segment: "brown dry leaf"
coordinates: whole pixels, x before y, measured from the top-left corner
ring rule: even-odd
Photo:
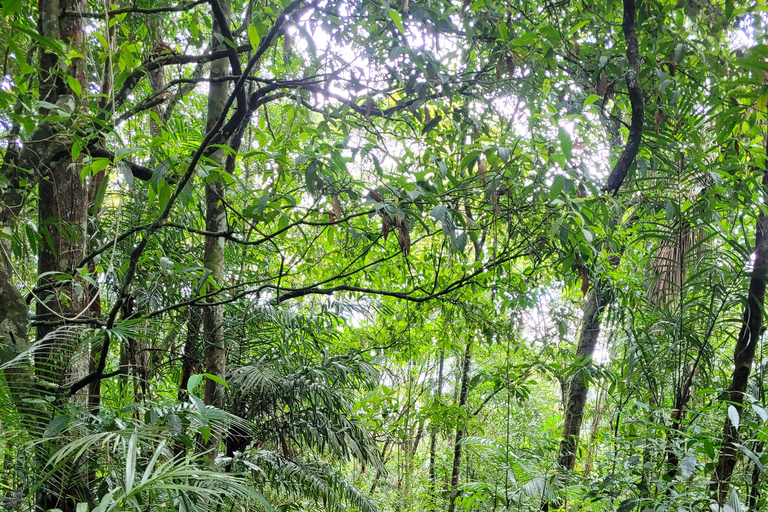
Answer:
[[[385,241],[386,241],[390,230],[390,225],[391,223],[389,217],[385,212],[382,217],[382,235]]]
[[[515,71],[516,67],[516,63],[514,57],[510,56],[506,56],[506,62],[507,70],[511,78],[512,76],[513,78]]]
[[[161,41],[157,41],[154,45],[153,47],[153,51],[158,54],[163,52],[170,53],[174,54],[177,53],[175,50],[165,43]]]
[[[330,223],[334,222],[336,217],[335,216],[333,213],[329,212],[328,215],[328,222]]]
[[[654,113],[655,128],[655,132],[658,136],[659,132],[659,129],[662,124],[664,121],[665,117],[663,113],[660,109],[657,108]]]
[[[598,78],[596,86],[596,91],[599,96],[603,96],[607,93],[608,85],[607,78],[605,74],[601,72]]]
[[[486,185],[486,179],[488,166],[487,161],[483,158],[481,157],[478,162],[478,173],[482,181],[483,185]]]
[[[583,266],[579,265],[578,269],[582,282],[581,286],[581,290],[584,296],[586,295],[589,289],[589,275],[587,269]]]
[[[432,119],[430,110],[428,105],[426,103],[424,106],[424,124],[427,125],[431,120]]]
[[[403,14],[408,13],[409,5],[409,1],[407,0],[402,0],[401,2],[402,12],[405,13]]]
[[[343,214],[338,196],[332,196],[332,206],[334,214],[339,218],[343,217]]]
[[[577,197],[580,198],[586,198],[586,189],[584,184],[580,182],[577,188]]]
[[[580,43],[579,45],[578,41],[574,40],[573,43],[572,50],[573,54],[577,56],[577,58],[580,54]]]
[[[401,251],[404,256],[408,256],[410,249],[410,236],[408,231],[407,226],[403,218],[399,214],[395,218],[395,225],[397,229],[397,236]]]

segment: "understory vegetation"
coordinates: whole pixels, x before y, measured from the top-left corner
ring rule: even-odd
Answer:
[[[677,0],[246,0],[10,0],[0,4],[0,223],[0,506],[7,511],[111,512],[342,511],[378,512],[543,511],[755,511],[768,509],[765,298],[768,275],[768,7],[765,1]]]

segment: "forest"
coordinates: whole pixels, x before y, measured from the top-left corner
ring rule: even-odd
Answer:
[[[768,274],[768,2],[761,0],[4,0],[0,1],[0,507],[8,512],[262,512],[768,511],[768,356],[764,339]]]

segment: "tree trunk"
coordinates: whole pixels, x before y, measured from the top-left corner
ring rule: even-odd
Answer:
[[[199,351],[200,343],[202,319],[200,310],[196,308],[189,308],[188,312],[187,327],[187,331],[183,349],[183,353],[181,357],[182,365],[178,396],[179,400],[187,400],[187,386],[189,379],[195,372],[199,371],[201,360]]]
[[[752,471],[750,491],[748,499],[748,507],[750,511],[757,511],[758,502],[760,498],[760,478],[763,470],[756,464],[755,464]],[[765,442],[761,440],[753,451],[760,458],[765,447]]]
[[[454,512],[456,507],[456,500],[458,497],[458,489],[461,467],[461,462],[463,446],[462,442],[466,431],[466,426],[465,422],[468,393],[469,378],[471,363],[471,338],[467,343],[464,358],[461,376],[461,387],[459,397],[459,417],[454,445],[454,454],[451,478],[450,483],[450,498],[448,506],[448,512]]]
[[[747,302],[742,321],[742,325],[734,351],[734,369],[729,390],[729,401],[741,418],[743,409],[744,397],[756,350],[763,328],[763,310],[768,274],[768,216],[761,209],[757,219],[754,252],[754,263],[749,286]],[[731,479],[737,460],[739,436],[737,427],[726,417],[723,432],[723,438],[718,463],[713,478],[711,489],[718,503],[721,507],[727,498]],[[768,186],[768,168],[763,172],[762,187]]]
[[[71,342],[72,337],[58,335],[54,332],[69,319],[87,317],[91,297],[86,282],[78,278],[77,267],[85,255],[87,244],[88,189],[81,178],[81,163],[65,158],[51,161],[51,157],[62,150],[69,151],[70,141],[65,134],[67,121],[63,127],[43,121],[28,145],[36,155],[38,166],[24,166],[29,170],[36,170],[41,174],[38,189],[38,225],[43,238],[39,245],[38,274],[45,276],[38,281],[39,294],[36,306],[36,322],[54,322],[59,325],[37,325],[37,340],[47,340],[35,353],[35,371],[44,392],[56,395],[58,405],[67,399],[66,384],[74,375],[88,372],[89,353],[76,351],[77,343]],[[84,58],[74,57],[66,68],[56,54],[41,50],[39,73],[40,98],[77,117],[76,111],[82,107],[82,100],[70,87],[66,76],[75,78],[84,94],[88,91]],[[38,7],[38,29],[41,35],[63,42],[84,54],[82,47],[85,39],[83,18],[77,14],[87,9],[82,0],[40,0]],[[43,485],[38,495],[37,506],[43,509],[57,508],[67,512],[75,509],[76,502],[84,500],[88,496],[87,475],[77,468],[68,468],[51,476],[48,485]],[[39,456],[45,457],[49,445],[41,445]],[[40,114],[48,115],[52,110],[42,106]],[[82,400],[87,401],[83,391]],[[71,14],[61,16],[65,11]]]
[[[223,311],[221,306],[209,304],[203,308],[203,326],[205,345],[204,353],[206,372],[224,379],[226,370],[226,352],[224,344]],[[215,80],[228,74],[228,59],[220,59],[211,64],[207,122],[206,129],[210,130],[224,110],[229,94],[229,82]],[[205,186],[206,216],[206,230],[210,232],[226,231],[227,227],[226,211],[223,200],[224,194],[223,180],[215,179]],[[207,288],[209,292],[221,285],[224,272],[224,237],[205,236],[204,266],[210,271],[214,286]],[[204,400],[206,404],[221,408],[224,404],[224,390],[222,385],[210,379],[206,379]],[[228,27],[221,27],[214,16],[212,32],[212,46],[222,50],[228,48],[222,39],[228,31]],[[226,157],[224,151],[219,150],[210,157],[219,168],[220,172],[224,172]],[[218,438],[211,437],[207,447],[210,451],[210,460],[214,460],[218,452]],[[226,0],[218,2],[228,24],[231,13],[231,2]]]
[[[431,489],[431,493],[433,503],[432,510],[435,511],[437,502],[437,491],[438,487],[437,483],[436,466],[436,447],[438,428],[434,425],[430,425],[429,471]],[[441,349],[440,354],[438,368],[438,381],[437,390],[434,401],[435,405],[439,405],[441,401],[443,384],[443,376],[445,351]]]
[[[567,385],[567,392],[563,431],[558,457],[558,463],[564,469],[572,471],[575,466],[579,435],[581,429],[588,390],[582,370],[579,370],[571,377]],[[608,303],[606,296],[594,287],[588,292],[584,308],[582,326],[576,353],[576,364],[590,365],[599,336],[601,327],[601,317]]]
[[[76,268],[85,255],[88,194],[80,175],[80,165],[65,159],[41,170],[44,174],[39,184],[38,219],[43,238],[39,246],[38,274],[52,273],[40,280],[39,285],[47,287],[36,304],[37,321],[55,321],[86,314],[87,296],[84,282],[78,282]],[[85,10],[85,4],[78,0],[41,0],[39,6],[39,27],[41,35],[61,40],[76,48],[81,46],[84,40],[82,17],[73,14],[59,18],[61,11],[80,12]],[[42,99],[55,104],[75,106],[80,103],[60,70],[57,56],[43,51],[40,68],[40,94]],[[57,387],[64,379],[71,348],[54,339],[35,354],[35,370],[43,380]],[[85,64],[82,58],[73,58],[66,73],[78,80],[82,91],[87,91],[85,76]],[[37,337],[40,341],[58,327],[40,324],[37,329]],[[48,109],[42,108],[43,114],[48,114]]]
[[[686,371],[683,380],[679,384],[675,394],[675,400],[674,409],[672,413],[672,423],[671,427],[667,432],[667,444],[666,448],[667,458],[667,474],[670,478],[674,478],[679,472],[679,458],[675,449],[680,435],[680,429],[682,425],[686,409],[691,397],[691,391],[695,369],[691,368]]]
[[[30,322],[27,304],[13,281],[13,272],[12,263],[9,258],[11,251],[10,242],[4,238],[0,243],[0,309],[0,364],[7,364],[29,348],[29,330]],[[46,420],[46,410],[34,399],[37,394],[30,364],[27,358],[21,358],[3,372],[14,406],[19,415],[22,426],[34,435],[43,433],[41,427]]]

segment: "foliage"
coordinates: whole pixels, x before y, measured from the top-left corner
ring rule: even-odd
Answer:
[[[403,0],[399,2],[274,0],[146,1],[42,0],[36,5],[11,0],[0,7],[2,70],[0,101],[2,220],[0,243],[1,501],[8,510],[310,510],[621,510],[762,510],[766,504],[766,357],[763,339],[765,278],[768,274],[766,9],[764,2],[632,1]]]

